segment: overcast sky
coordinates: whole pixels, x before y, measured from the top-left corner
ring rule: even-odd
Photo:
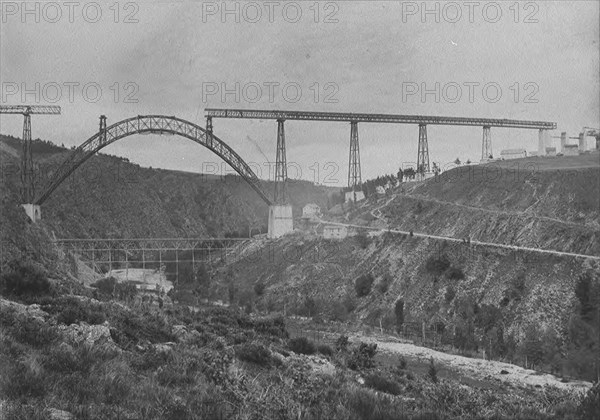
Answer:
[[[223,14],[224,3],[187,1],[110,3],[28,3],[30,13],[23,14],[22,2],[3,3],[0,36],[0,77],[2,84],[2,104],[40,103],[61,105],[62,116],[33,116],[33,136],[69,146],[78,145],[97,132],[99,115],[106,114],[110,124],[135,115],[154,114],[174,115],[204,126],[204,107],[387,113],[525,119],[557,122],[559,131],[575,136],[586,126],[600,125],[599,49],[599,5],[598,1],[478,2],[427,2],[430,13],[421,15],[422,2],[358,1],[312,2],[227,2],[230,13]],[[334,167],[340,168],[330,179],[346,184],[350,126],[346,123],[287,122],[286,127],[287,158],[301,167],[303,178],[323,182]],[[416,161],[418,126],[362,123],[359,128],[363,180],[395,171],[401,163]],[[171,137],[137,136],[124,139],[104,149],[106,153],[121,155],[144,166],[200,171],[205,162],[218,162],[217,156],[188,140]],[[268,174],[264,159],[275,160],[276,121],[215,120],[215,133],[248,161],[264,166],[263,179]],[[482,128],[428,126],[430,159],[443,165],[457,158],[480,160]],[[536,130],[491,129],[495,155],[505,148],[537,149]],[[1,116],[0,132],[21,137],[22,117]],[[422,86],[432,92],[422,98]],[[23,88],[33,91],[22,98]],[[407,95],[415,86],[420,92]]]

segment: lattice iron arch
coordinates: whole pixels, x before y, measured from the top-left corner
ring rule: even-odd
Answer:
[[[261,182],[249,166],[234,150],[212,133],[207,135],[206,130],[195,124],[173,116],[150,115],[133,117],[116,123],[107,127],[101,116],[100,131],[94,135],[74,150],[65,160],[45,185],[33,202],[38,205],[43,204],[57,187],[83,163],[101,149],[122,138],[137,134],[157,134],[178,135],[189,139],[207,148],[217,155],[227,163],[252,187],[267,204],[271,206],[271,200],[262,189]]]

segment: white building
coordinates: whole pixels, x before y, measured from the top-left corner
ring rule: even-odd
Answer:
[[[311,220],[320,218],[321,214],[321,210],[319,206],[318,205],[313,203],[308,203],[310,204],[306,204],[303,208],[302,214],[302,218],[308,219],[312,219]]]
[[[323,235],[324,239],[345,239],[348,235],[348,229],[346,226],[332,225],[324,225]]]
[[[376,193],[382,195],[384,195],[386,192],[385,188],[382,186],[377,186],[376,189]]]
[[[579,154],[579,145],[575,144],[565,144],[563,147],[563,155],[566,156],[578,156]]]
[[[349,191],[345,193],[345,202],[349,202],[354,201],[354,194],[357,194],[356,195],[356,202],[366,199],[364,193],[361,189],[360,191],[356,191],[355,193],[353,191]]]
[[[525,149],[506,149],[501,151],[500,156],[501,154],[501,159],[506,160],[512,159],[523,158],[527,156],[527,153]]]

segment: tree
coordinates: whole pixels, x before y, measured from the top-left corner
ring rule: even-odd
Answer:
[[[263,282],[259,280],[254,286],[254,290],[257,296],[262,296],[264,292],[266,287],[264,283]]]
[[[370,293],[374,279],[371,273],[360,276],[356,279],[355,284],[355,290],[358,297],[366,296]]]
[[[459,165],[461,164],[461,162],[459,158],[457,157],[455,161],[454,160],[454,164]]]
[[[204,297],[208,299],[210,296],[210,288],[211,280],[210,275],[204,264],[200,264],[196,270],[195,279],[195,287],[194,294]]]
[[[397,174],[397,178],[399,183],[402,183],[403,179],[403,176],[404,174],[401,168],[399,168],[399,170]]]
[[[394,311],[395,316],[396,320],[396,327],[399,332],[404,322],[404,302],[402,299],[398,299],[395,304]]]

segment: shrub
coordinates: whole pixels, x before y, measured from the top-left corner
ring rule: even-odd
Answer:
[[[91,283],[91,287],[97,288],[99,292],[105,295],[109,296],[113,296],[116,287],[118,283],[117,279],[113,277],[105,277],[92,284]]]
[[[371,274],[367,274],[361,276],[356,279],[355,284],[355,290],[358,297],[363,297],[368,295],[371,291],[372,286],[374,279]]]
[[[430,359],[430,364],[428,370],[428,376],[432,382],[436,383],[438,382],[437,373],[437,369],[434,363],[434,361],[432,357]]]
[[[310,340],[305,337],[296,337],[298,338],[293,338],[288,341],[288,346],[290,350],[300,354],[304,354],[308,355],[316,353],[316,348],[314,343]]]
[[[14,261],[9,264],[8,271],[0,276],[0,294],[7,296],[40,296],[49,294],[51,289],[50,283],[46,277],[45,273],[32,264],[19,261]]]
[[[264,293],[266,287],[264,283],[260,281],[258,281],[254,286],[254,292],[255,292],[257,296],[262,296]]]
[[[333,350],[330,346],[322,344],[323,345],[318,345],[317,348],[318,352],[324,355],[329,356],[333,355]]]
[[[455,289],[451,286],[448,286],[445,293],[445,301],[448,303],[450,303],[454,298],[456,294],[456,293]]]
[[[57,322],[68,325],[80,322],[85,322],[91,325],[95,325],[102,324],[106,319],[102,306],[94,303],[81,301],[79,299],[67,297],[57,299],[51,304],[44,306],[44,309],[51,313],[58,313],[57,318]]]
[[[337,351],[346,351],[348,347],[349,343],[349,339],[348,336],[342,335],[336,340],[335,345],[335,347]]]
[[[398,360],[399,363],[398,366],[400,369],[405,370],[407,367],[407,361],[405,357],[401,355]]]
[[[260,333],[284,338],[288,338],[288,333],[286,329],[285,320],[282,315],[266,318],[260,318],[255,321],[253,327],[254,331]]]
[[[388,291],[393,279],[392,278],[390,274],[389,273],[385,275],[384,275],[377,285],[377,289],[381,294],[385,294]]]
[[[427,260],[425,266],[426,271],[434,275],[439,276],[450,267],[451,263],[446,255],[442,255],[442,256],[438,258],[431,255]]]
[[[367,344],[367,343],[360,342],[358,346],[353,349],[351,354],[348,360],[347,359],[347,364],[350,369],[357,370],[361,368],[369,368],[374,366],[374,362],[373,359],[376,353],[377,345],[376,343]]]
[[[270,351],[263,345],[259,343],[244,343],[236,350],[236,354],[239,359],[246,362],[250,362],[262,366],[270,366],[272,357]]]
[[[368,375],[364,378],[366,387],[374,389],[378,391],[393,395],[399,395],[402,390],[399,384],[375,373]]]
[[[19,314],[12,310],[5,310],[0,312],[0,326],[12,336],[17,342],[36,347],[42,347],[58,341],[59,335],[56,329],[44,322],[29,317],[25,314]]]
[[[348,314],[356,309],[356,302],[354,297],[349,293],[344,297],[342,303]]]
[[[18,362],[11,366],[10,364],[0,379],[0,390],[2,394],[11,399],[18,399],[28,397],[43,397],[47,392],[46,384],[40,376],[40,373],[23,363]]]
[[[395,304],[394,311],[395,316],[396,320],[396,326],[399,332],[404,322],[404,302],[402,299],[398,299]]]
[[[446,272],[446,277],[451,280],[461,280],[465,278],[464,272],[459,268],[455,267],[450,267]]]
[[[578,413],[582,419],[592,419],[600,413],[600,383],[596,382],[596,383],[593,387],[589,389],[585,396],[583,398],[578,408]]]
[[[361,230],[356,236],[356,239],[361,249],[366,249],[369,245],[371,241],[370,239],[365,232]]]

